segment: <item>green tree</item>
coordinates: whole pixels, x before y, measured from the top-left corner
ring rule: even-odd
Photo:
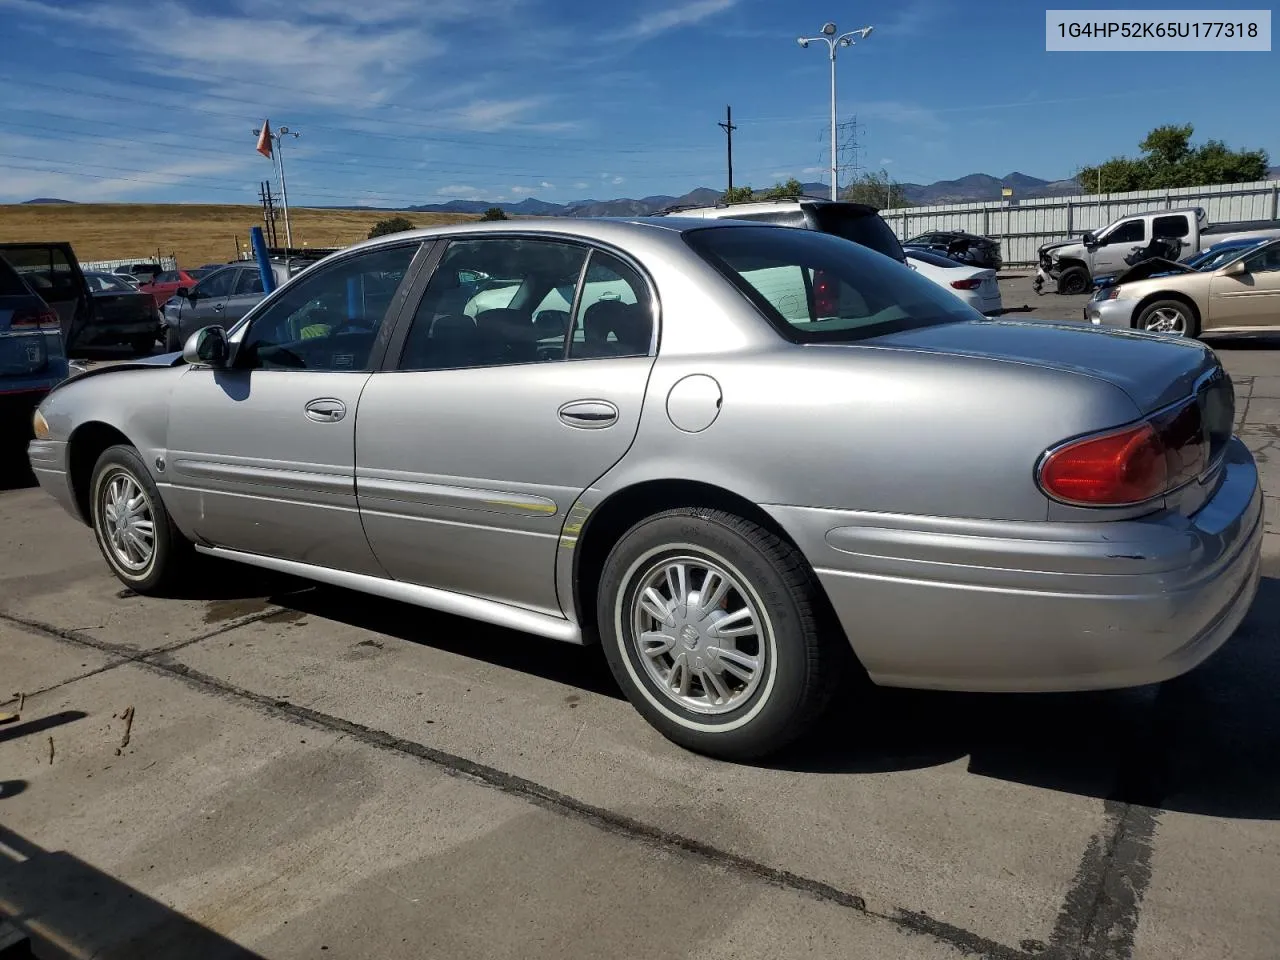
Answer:
[[[483,221],[500,221],[509,219],[502,208],[494,206],[487,209],[482,215],[480,219]]]
[[[804,191],[803,185],[795,177],[791,177],[784,183],[777,183],[762,194],[765,199],[774,199],[798,196],[802,195]]]
[[[1114,157],[1101,164],[1081,168],[1076,175],[1085,193],[1103,193],[1203,186],[1213,184],[1252,182],[1265,179],[1270,159],[1265,150],[1231,150],[1220,140],[1210,140],[1199,146],[1192,145],[1193,124],[1159,126],[1150,131],[1140,144],[1141,155],[1137,157]]]
[[[401,216],[395,217],[378,221],[371,229],[368,235],[369,239],[414,229],[414,225],[408,218]]]
[[[722,202],[729,203],[749,201],[753,198],[753,190],[749,185],[734,187],[726,191],[721,198]]]
[[[867,204],[882,209],[891,209],[911,206],[899,185],[892,182],[885,170],[865,173],[846,188],[841,196],[844,200]]]

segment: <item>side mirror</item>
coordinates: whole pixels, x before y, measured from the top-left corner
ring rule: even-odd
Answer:
[[[1097,236],[1091,231],[1087,231],[1083,234],[1082,239],[1083,243],[1087,246],[1096,246],[1099,242]]]
[[[1223,271],[1224,276],[1241,276],[1248,273],[1244,260],[1238,260],[1227,266]]]
[[[183,359],[190,365],[204,365],[216,368],[226,367],[230,354],[230,347],[226,332],[221,326],[213,325],[198,330],[186,340],[183,350]]]

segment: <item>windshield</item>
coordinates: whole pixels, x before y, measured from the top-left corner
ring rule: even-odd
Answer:
[[[1255,243],[1217,247],[1213,247],[1186,261],[1187,265],[1202,271],[1212,271],[1241,256],[1260,245],[1266,241],[1260,241]]]
[[[983,319],[982,315],[940,286],[858,244],[826,233],[765,227],[722,227],[692,230],[684,235],[687,243],[733,283],[787,338],[797,342],[848,342],[899,331],[949,323]]]
[[[855,242],[901,262],[905,258],[902,246],[896,235],[880,216],[874,212],[849,205],[834,203],[818,205],[811,209],[819,230]]]

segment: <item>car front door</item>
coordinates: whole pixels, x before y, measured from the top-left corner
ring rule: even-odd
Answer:
[[[357,402],[384,347],[378,338],[394,294],[421,244],[411,242],[350,255],[302,278],[236,332],[232,360],[226,368],[191,365],[178,382],[170,403],[165,497],[178,523],[207,543],[234,550],[373,575],[381,574],[365,538],[356,505],[354,461]]]
[[[226,298],[233,288],[239,268],[229,267],[217,271],[200,280],[190,291],[189,296],[179,300],[179,339],[182,343],[194,332],[206,326],[220,323]]]
[[[373,374],[361,397],[356,428],[357,490],[363,524],[379,563],[397,579],[559,615],[572,598],[556,596],[555,555],[567,512],[580,495],[624,456],[635,435],[654,352],[656,303],[647,280],[620,256],[574,243],[540,238],[491,237],[451,241],[401,337],[391,342],[388,371]],[[473,309],[495,294],[481,289],[463,300],[458,293],[476,273],[502,278],[504,308]]]
[[[1210,280],[1208,328],[1237,327],[1280,326],[1280,242],[1270,244],[1242,260],[1243,272],[1230,274],[1219,270]]]
[[[1128,268],[1123,258],[1130,255],[1134,247],[1144,245],[1148,240],[1145,220],[1140,217],[1123,221],[1105,236],[1101,238],[1102,242],[1092,253],[1092,274],[1095,278],[1115,274]]]

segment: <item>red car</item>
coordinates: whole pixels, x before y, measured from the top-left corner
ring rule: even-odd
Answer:
[[[158,274],[152,282],[143,283],[138,286],[139,291],[152,295],[157,306],[161,306],[175,295],[180,287],[193,288],[199,279],[210,271],[202,269],[168,271]]]

